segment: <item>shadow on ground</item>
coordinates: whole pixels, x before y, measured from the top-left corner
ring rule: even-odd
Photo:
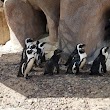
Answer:
[[[80,75],[75,76],[70,74],[69,75],[65,75],[63,71],[58,75],[48,76],[49,75],[45,76],[43,74],[43,70],[38,68],[38,70],[36,71],[31,72],[32,78],[28,80],[26,80],[23,78],[16,78],[19,66],[20,54],[7,54],[9,55],[4,55],[1,57],[0,58],[0,83],[1,83],[15,91],[29,98],[45,98],[53,97],[55,98],[66,97],[89,98],[105,98],[110,97],[110,75],[108,74],[102,77],[93,76],[89,76],[88,73],[83,73]]]

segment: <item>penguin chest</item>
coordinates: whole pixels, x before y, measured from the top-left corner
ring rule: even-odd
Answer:
[[[76,63],[77,62],[75,62],[72,67],[72,72],[75,74],[77,72]]]
[[[35,60],[34,58],[29,61],[25,70],[25,73],[23,74],[27,74],[31,69]]]
[[[102,73],[103,72],[101,62],[99,65],[99,73]]]
[[[80,69],[84,67],[82,66],[84,66],[86,62],[86,58],[82,59],[82,60],[79,67]]]

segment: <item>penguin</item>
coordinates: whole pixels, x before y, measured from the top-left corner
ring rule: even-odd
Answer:
[[[41,42],[37,41],[36,45],[37,43],[37,48],[41,49],[42,58],[41,59],[41,63],[46,62],[46,57],[45,56],[44,45],[47,43],[45,42]]]
[[[42,63],[45,62],[46,62],[46,60],[44,48],[44,44],[46,44],[46,42],[35,41],[33,42],[36,46],[37,51],[36,58],[35,65],[41,67],[42,69]]]
[[[41,49],[37,47],[36,49],[37,49],[35,60],[35,65],[41,67],[41,62],[42,64],[41,60],[42,62],[42,50]]]
[[[33,50],[33,51],[37,52],[37,48],[35,44],[33,44],[33,43],[29,45],[28,48]]]
[[[81,44],[77,44],[75,49],[69,57],[65,65],[68,66],[67,69],[66,74],[70,73],[74,74],[72,73],[76,74],[79,73],[79,69],[82,69],[86,62],[86,59],[87,55],[85,51],[85,50],[84,46],[85,48],[85,44],[79,43]]]
[[[102,74],[107,72],[106,66],[106,62],[108,57],[108,51],[109,47],[104,47],[100,49],[100,53],[99,54],[93,62],[93,63],[90,70],[91,71],[90,75],[97,75],[102,76],[104,75]]]
[[[21,60],[21,62],[24,58],[25,60],[26,50],[29,46],[29,45],[33,44],[33,40],[30,38],[26,38],[25,41],[25,45],[22,52]]]
[[[33,64],[35,60],[35,58],[36,52],[35,52],[31,49],[27,48],[26,51],[26,55],[25,60],[24,58],[20,64],[19,71],[17,77],[26,77],[24,78],[28,79],[28,75],[30,71],[32,68]]]
[[[57,73],[59,73],[59,64],[58,63],[61,56],[62,50],[58,49],[57,48],[54,52],[53,56],[46,62],[45,66],[44,75],[48,74],[53,75],[53,72],[54,74],[56,69]]]

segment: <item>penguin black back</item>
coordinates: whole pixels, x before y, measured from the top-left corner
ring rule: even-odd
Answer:
[[[106,63],[108,56],[108,52],[107,52],[109,48],[110,47],[105,47],[101,48],[101,49],[99,54],[93,62],[92,67],[91,65],[91,70],[89,71],[91,71],[90,75],[98,75],[102,76],[103,74],[101,73],[106,73],[107,72],[106,67]]]
[[[84,44],[80,44],[82,43],[78,44],[77,44],[75,49],[70,55],[66,63],[65,62],[65,66],[68,66],[71,62],[74,57],[80,57],[79,54],[80,52],[80,54],[85,53],[85,49],[82,48],[86,45]]]
[[[75,49],[72,54],[72,56],[71,54],[66,64],[68,64],[68,67],[66,72],[67,74],[70,73],[78,73],[79,72],[79,68],[80,70],[84,65],[86,61],[87,54],[85,52],[85,47],[84,49],[85,45],[86,44],[79,43],[81,44],[77,44]]]

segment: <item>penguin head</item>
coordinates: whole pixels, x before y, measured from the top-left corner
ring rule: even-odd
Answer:
[[[38,46],[37,44],[38,48],[43,49],[44,49],[44,44],[46,44],[46,42],[39,42]]]
[[[85,47],[86,45],[81,43],[79,44],[77,44],[76,48],[78,52],[83,53],[85,53]]]
[[[36,43],[37,47],[40,42],[40,41],[37,40]]]
[[[30,44],[28,48],[32,49],[33,51],[37,52],[37,49],[35,44]]]
[[[54,51],[54,55],[58,56],[59,54],[60,56],[63,51],[59,49],[57,49]]]
[[[25,46],[28,48],[29,45],[32,44],[33,40],[30,38],[26,38],[25,41]]]
[[[108,51],[109,47],[104,47],[100,50],[100,54],[105,55],[103,56],[108,57]]]
[[[31,49],[28,48],[26,51],[26,54],[28,58],[30,58],[35,56],[35,52]]]

